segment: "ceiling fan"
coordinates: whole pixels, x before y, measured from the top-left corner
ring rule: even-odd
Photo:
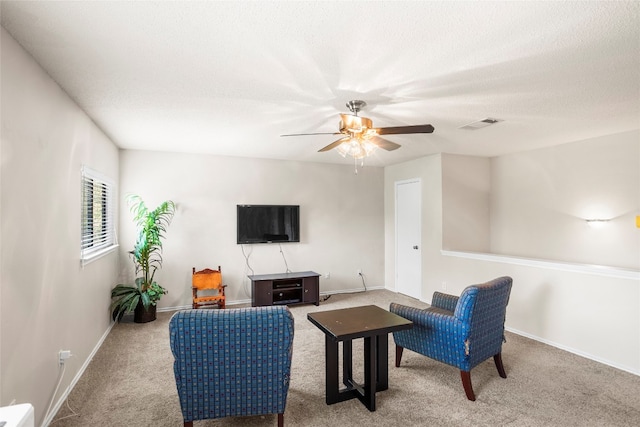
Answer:
[[[431,124],[404,126],[374,128],[371,119],[358,116],[358,112],[367,105],[365,101],[359,100],[351,100],[345,104],[352,114],[340,114],[339,132],[302,133],[281,135],[282,137],[289,136],[324,135],[343,135],[341,138],[322,148],[318,152],[324,152],[337,148],[338,152],[343,156],[350,155],[357,159],[361,159],[369,155],[378,147],[390,151],[400,148],[399,144],[380,138],[380,135],[409,134],[422,133],[431,133],[435,130]]]

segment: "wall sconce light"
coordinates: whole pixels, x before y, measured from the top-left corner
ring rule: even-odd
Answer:
[[[588,225],[593,228],[600,228],[610,221],[609,219],[586,219],[587,225]]]
[[[639,228],[640,228],[640,215],[637,215],[635,218],[636,227]]]

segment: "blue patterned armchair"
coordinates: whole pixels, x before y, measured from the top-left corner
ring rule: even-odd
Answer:
[[[438,292],[434,293],[431,307],[423,310],[394,303],[389,307],[391,312],[412,321],[414,325],[412,329],[392,333],[396,344],[396,367],[400,366],[403,349],[408,349],[460,369],[463,386],[468,400],[475,401],[470,375],[471,369],[490,357],[493,358],[499,374],[502,378],[506,378],[501,356],[501,350],[504,339],[504,327],[506,311],[512,285],[512,278],[504,276],[483,284],[470,286],[465,289],[459,297]]]
[[[278,414],[278,426],[283,427],[283,418],[289,386],[294,330],[293,316],[286,306],[261,307],[218,310],[186,310],[175,313],[169,323],[171,350],[174,356],[174,374],[185,427],[192,427],[194,420],[239,416],[251,416],[265,414]]]

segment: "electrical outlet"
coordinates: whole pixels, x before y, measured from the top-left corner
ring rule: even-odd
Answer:
[[[358,269],[357,272],[358,275],[362,275],[362,269]]]
[[[59,354],[59,362],[61,365],[65,363],[65,361],[71,357],[72,355],[70,350],[60,350],[58,356]]]
[[[447,288],[447,283],[448,282],[444,281],[442,283],[442,290],[445,290],[446,292]]]
[[[331,272],[327,273],[324,275],[324,279],[330,279],[330,273]]]

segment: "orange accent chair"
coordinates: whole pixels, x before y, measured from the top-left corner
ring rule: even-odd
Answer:
[[[213,270],[208,268],[196,272],[195,266],[192,270],[193,309],[217,305],[220,309],[224,309],[226,301],[225,292],[226,285],[222,284],[221,266],[218,266],[218,270]]]

